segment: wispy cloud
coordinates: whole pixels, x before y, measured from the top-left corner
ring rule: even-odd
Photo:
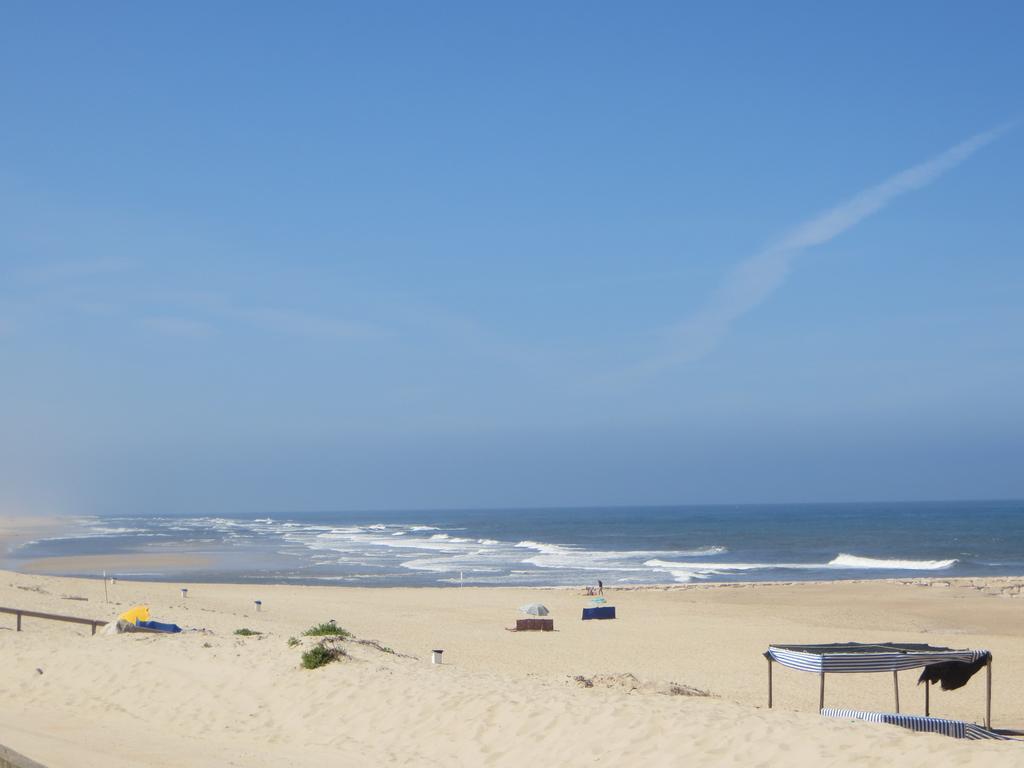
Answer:
[[[167,315],[145,317],[142,322],[146,327],[163,335],[181,338],[196,338],[208,336],[214,331],[213,326],[206,322],[192,318]]]
[[[835,207],[801,224],[781,241],[736,265],[702,308],[669,331],[667,350],[643,366],[644,372],[651,373],[669,366],[699,359],[714,349],[728,333],[735,323],[770,297],[785,281],[797,257],[806,249],[829,242],[886,206],[897,197],[925,187],[966,160],[1005,131],[1009,126],[1002,126],[973,136],[926,161],[896,174]]]
[[[202,327],[207,333],[216,330],[226,331],[232,328],[245,328],[259,333],[309,338],[331,341],[376,338],[388,335],[385,329],[372,324],[350,320],[329,314],[271,306],[256,306],[240,303],[227,294],[213,291],[194,291],[196,292],[164,294],[161,298],[162,303],[177,307],[172,316],[179,324],[192,323]],[[156,330],[170,332],[168,328],[152,326]]]
[[[312,338],[337,339],[351,339],[379,335],[380,331],[373,327],[328,316],[287,309],[263,307],[259,308],[235,308],[226,313],[232,317],[249,324],[263,331]]]
[[[101,258],[47,262],[24,267],[20,272],[21,277],[32,282],[63,282],[108,275],[114,273],[122,272],[132,268],[133,264],[130,260],[124,258],[105,257]]]

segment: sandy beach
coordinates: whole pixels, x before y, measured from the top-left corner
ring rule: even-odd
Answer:
[[[154,618],[194,630],[173,636],[90,634],[89,627],[27,618],[20,633],[14,631],[14,616],[0,617],[0,648],[7,659],[1,725],[5,744],[49,766],[302,766],[323,763],[371,765],[516,765],[535,760],[554,765],[676,765],[693,760],[712,765],[1017,765],[1024,743],[962,742],[881,725],[828,721],[816,715],[817,677],[776,666],[774,710],[766,710],[766,647],[770,642],[899,641],[991,649],[994,655],[993,726],[1024,728],[1024,698],[1016,683],[1024,667],[1020,579],[874,581],[794,584],[714,585],[608,591],[620,618],[610,622],[581,622],[578,615],[588,599],[579,590],[490,588],[399,589],[124,582],[108,585],[109,604],[101,581],[3,572],[0,576],[0,605],[107,620],[135,603],[149,604]],[[300,652],[315,642],[309,637],[290,645],[308,626],[329,620],[396,653],[352,641],[344,644],[349,657],[318,670],[301,669]],[[892,705],[892,677],[880,674],[829,676],[826,704],[888,711]],[[981,722],[985,711],[983,675],[959,691],[932,693],[932,714]],[[533,600],[549,606],[556,633],[510,633],[519,606]],[[923,713],[923,694],[913,671],[901,674],[903,711]],[[429,664],[433,648],[445,649],[442,666]],[[249,638],[233,634],[242,627],[263,633]],[[689,687],[711,695],[685,695]]]

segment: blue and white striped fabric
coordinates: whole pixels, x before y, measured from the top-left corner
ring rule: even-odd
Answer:
[[[974,740],[986,739],[999,740],[1020,740],[991,731],[977,725],[958,720],[891,713],[873,712],[833,708],[825,708],[821,710],[822,716],[845,719],[855,719],[869,722],[896,725],[917,732],[937,733],[955,738]]]
[[[912,644],[903,645],[890,643],[874,645],[854,643],[819,645],[771,645],[765,655],[769,658],[787,667],[803,671],[833,673],[885,672],[907,670],[947,661],[974,662],[988,654],[988,650],[954,649]]]

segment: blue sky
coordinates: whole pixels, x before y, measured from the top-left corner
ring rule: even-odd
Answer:
[[[7,4],[0,20],[0,509],[70,512],[190,512],[544,505],[1024,497],[1024,132],[1020,86],[1024,52],[1016,38],[1024,13],[1018,3],[719,4],[609,3],[279,5],[225,2],[142,9],[134,4]]]

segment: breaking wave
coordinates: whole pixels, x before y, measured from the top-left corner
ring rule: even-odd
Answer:
[[[765,563],[683,562],[652,559],[645,561],[644,565],[656,570],[670,573],[675,581],[688,582],[697,579],[707,579],[717,576],[726,576],[740,572],[781,570],[792,571],[827,571],[831,569],[862,570],[905,570],[930,571],[947,569],[958,563],[958,559],[930,560],[875,559],[846,554],[840,554],[827,563]]]
[[[840,554],[827,564],[831,567],[840,568],[863,569],[916,570],[943,570],[951,567],[959,562],[957,559],[935,560],[911,560],[889,559],[878,559],[845,554]]]

